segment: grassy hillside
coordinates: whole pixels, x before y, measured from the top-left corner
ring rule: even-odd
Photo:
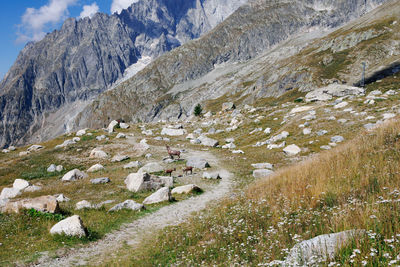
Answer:
[[[272,177],[255,182],[244,190],[237,192],[238,197],[226,200],[211,210],[197,215],[183,225],[171,227],[162,233],[155,239],[151,239],[138,250],[125,256],[124,265],[142,266],[169,265],[211,266],[215,265],[222,266],[226,263],[244,265],[263,265],[277,259],[283,259],[291,247],[300,241],[309,239],[318,235],[352,229],[366,229],[367,234],[344,249],[333,261],[341,265],[351,266],[380,266],[398,263],[398,254],[400,250],[400,208],[398,204],[400,183],[400,127],[398,121],[393,121],[373,132],[365,132],[341,147],[321,154],[298,164],[281,169]]]

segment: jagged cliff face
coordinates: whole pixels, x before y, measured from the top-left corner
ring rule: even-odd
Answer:
[[[28,44],[21,52],[16,61],[0,84],[0,147],[12,144],[21,144],[50,138],[69,130],[69,122],[85,105],[88,101],[110,87],[119,79],[123,77],[126,69],[144,57],[153,59],[178,46],[209,31],[248,0],[141,0],[119,14],[110,16],[98,13],[92,19],[86,18],[82,20],[67,19],[61,29],[48,34],[41,42]]]
[[[238,9],[235,13],[209,33],[198,40],[176,49],[161,57],[135,76],[112,90],[106,92],[84,110],[77,118],[77,127],[104,127],[110,119],[123,119],[127,121],[152,121],[162,119],[173,119],[184,118],[190,114],[195,104],[227,94],[242,93],[244,97],[251,99],[268,96],[277,96],[294,88],[310,90],[314,84],[312,74],[301,71],[301,63],[296,70],[289,67],[290,61],[286,60],[301,50],[309,41],[326,33],[316,33],[323,29],[329,31],[363,15],[385,1],[381,0],[367,1],[361,0],[343,1],[316,0],[300,1],[264,1],[260,0],[251,2]],[[247,91],[243,84],[250,82],[251,87]],[[290,39],[294,40],[292,44],[284,44]]]

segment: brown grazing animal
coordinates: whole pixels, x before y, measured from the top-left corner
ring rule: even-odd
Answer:
[[[194,173],[193,172],[193,167],[191,166],[189,166],[185,168],[184,167],[183,172],[187,175],[190,170],[190,174]]]
[[[180,158],[180,156],[181,152],[176,150],[171,150],[169,146],[168,145],[166,146],[167,150],[168,153],[172,160],[173,159],[175,158],[172,156],[176,156],[174,155],[178,156],[179,160]]]
[[[169,169],[165,170],[165,173],[170,175],[171,176],[172,176],[172,172],[176,171],[176,168],[172,169]]]

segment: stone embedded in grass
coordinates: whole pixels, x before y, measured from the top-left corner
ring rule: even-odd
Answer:
[[[62,177],[62,181],[73,181],[83,179],[88,177],[88,175],[84,172],[81,171],[77,169],[75,169],[68,172]]]
[[[81,219],[78,215],[74,215],[72,216],[67,218],[61,221],[56,224],[50,229],[50,233],[54,235],[55,234],[60,234],[60,235],[64,234],[68,236],[86,237],[86,232],[85,228]]]
[[[19,152],[19,155],[20,157],[25,156],[30,154],[30,152],[28,151],[23,151]]]
[[[147,153],[145,156],[146,159],[150,159],[153,155],[151,153]]]
[[[86,134],[86,129],[82,129],[78,131],[77,130],[76,136],[82,136]]]
[[[26,188],[31,185],[29,182],[23,179],[15,179],[13,184],[13,188],[14,188],[21,191],[25,189]]]
[[[20,213],[18,212],[24,209],[34,209],[41,212],[54,213],[58,212],[59,208],[57,199],[53,196],[40,196],[42,197],[30,198],[17,201],[11,201],[6,204],[3,209],[4,212],[9,212]]]
[[[396,114],[392,113],[384,113],[383,116],[383,120],[388,120],[393,118],[397,115]]]
[[[272,170],[268,169],[258,169],[253,171],[253,177],[258,179],[260,178],[264,178],[269,176],[273,174],[274,172]]]
[[[30,152],[37,151],[38,151],[46,147],[39,145],[33,145],[31,146],[26,150]]]
[[[93,208],[93,206],[89,201],[83,200],[77,203],[76,204],[76,208],[77,210],[86,209],[84,208],[88,209]]]
[[[111,162],[119,162],[124,161],[129,159],[131,157],[124,155],[118,155],[114,156],[111,160]]]
[[[326,234],[318,236],[309,240],[303,241],[295,245],[290,251],[284,262],[280,262],[282,266],[306,266],[311,265],[316,262],[325,262],[334,258],[340,250],[349,245],[350,245],[353,240],[356,240],[366,232],[363,230],[349,230],[341,232],[330,234]]]
[[[286,143],[284,140],[282,143],[278,145],[276,144],[271,144],[267,145],[267,149],[272,150],[272,149],[283,148],[286,144]]]
[[[78,137],[74,137],[72,140],[75,142],[79,142],[81,139]]]
[[[376,124],[374,123],[367,123],[369,124],[365,124],[363,127],[367,130],[371,130],[375,128],[376,126]]]
[[[132,162],[131,162],[123,166],[124,169],[135,168],[139,168],[144,165],[140,162],[138,161],[134,161]]]
[[[108,154],[99,148],[94,148],[90,153],[90,158],[96,158],[103,159],[108,158]]]
[[[277,142],[288,137],[289,136],[289,132],[285,131],[281,132],[281,133],[274,136],[269,139],[268,142],[269,144]]]
[[[143,202],[143,204],[152,204],[164,202],[173,200],[172,199],[171,195],[171,191],[169,187],[165,187],[161,188],[157,191],[146,198]]]
[[[198,137],[198,140],[200,140],[201,144],[205,146],[215,147],[220,143],[216,140],[202,135]]]
[[[291,145],[290,145],[283,149],[284,153],[289,156],[293,156],[298,154],[302,151],[301,150],[297,145],[293,144]]]
[[[349,103],[345,101],[344,101],[342,102],[341,102],[335,105],[334,108],[337,109],[343,108],[347,106]]]
[[[328,145],[327,145],[320,146],[321,149],[326,150],[330,150],[331,148],[332,147]]]
[[[105,184],[110,182],[110,179],[107,177],[101,177],[103,178],[99,178],[91,179],[91,183],[94,184]]]
[[[328,131],[326,130],[319,130],[317,133],[318,136],[322,136],[328,133]]]
[[[101,136],[97,136],[96,139],[96,140],[100,141],[106,139],[106,136],[104,135],[99,135]]]
[[[118,133],[116,137],[117,139],[121,139],[126,138],[126,135],[123,133]]]
[[[153,131],[151,130],[144,130],[143,129],[142,134],[148,136],[152,136],[153,135]]]
[[[221,179],[221,175],[220,177],[219,172],[203,172],[203,173],[202,177],[206,179]]]
[[[338,122],[343,124],[347,122],[347,119],[339,119],[337,120]]]
[[[10,151],[15,151],[16,150],[15,146],[9,146],[8,149]]]
[[[33,192],[38,191],[42,189],[42,187],[37,185],[31,185],[27,187],[22,191],[27,192]]]
[[[144,205],[136,202],[132,200],[127,200],[123,202],[116,205],[109,210],[109,212],[113,212],[118,211],[123,209],[136,211],[139,210],[145,209]]]
[[[242,150],[233,150],[232,153],[235,154],[244,154],[246,153]]]
[[[256,169],[273,169],[273,164],[269,163],[254,163],[256,164],[251,164],[252,167]]]
[[[76,144],[76,142],[71,139],[66,139],[68,140],[65,140],[62,144],[54,146],[56,147],[54,148],[61,148],[66,147],[73,144]]]
[[[227,143],[231,143],[235,142],[235,139],[233,138],[229,138],[225,139],[226,144]]]
[[[89,172],[96,172],[102,170],[104,170],[105,169],[103,165],[99,164],[96,164],[92,166],[86,171]]]
[[[56,171],[56,165],[55,164],[51,164],[47,169],[48,170],[46,171],[51,173]]]
[[[147,173],[151,173],[160,172],[164,170],[164,167],[160,164],[156,162],[151,162],[144,165],[144,166],[139,169],[139,172]]]
[[[235,149],[236,147],[236,145],[232,143],[228,143],[230,144],[226,144],[221,147],[224,149]]]
[[[331,138],[331,142],[334,143],[339,143],[344,141],[344,137],[337,135],[339,136],[334,136]]]
[[[201,188],[194,184],[187,184],[189,185],[180,186],[173,189],[172,188],[171,194],[188,194],[194,192],[202,192],[202,190]]]
[[[202,169],[210,167],[210,164],[204,159],[199,157],[193,156],[195,157],[190,157],[187,159],[186,166],[190,167],[199,168],[197,169]]]
[[[264,131],[265,134],[269,135],[271,132],[271,128],[266,128]]]
[[[9,153],[11,151],[7,149],[3,149],[2,152],[3,153]]]
[[[162,187],[172,187],[173,185],[173,178],[168,176],[157,176],[149,175],[148,173],[138,172],[136,173],[132,173],[128,175],[124,182],[125,182],[126,185],[128,190],[133,192],[137,192],[149,190],[157,190]]]
[[[308,135],[311,134],[312,130],[309,128],[305,128],[304,130],[303,128],[303,133],[304,135]]]
[[[236,108],[234,103],[232,102],[226,102],[222,104],[222,111],[227,111],[234,110]]]
[[[181,136],[185,134],[186,134],[186,130],[182,129],[175,129],[167,128],[163,128],[161,132],[161,135],[176,136]]]

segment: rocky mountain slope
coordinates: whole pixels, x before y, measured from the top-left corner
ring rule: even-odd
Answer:
[[[77,20],[73,18],[66,20],[61,29],[48,34],[42,41],[30,43],[23,49],[15,62],[0,84],[0,146],[37,141],[61,134],[70,129],[67,122],[81,110],[84,103],[105,90],[123,76],[126,69],[134,63],[143,63],[140,59],[150,60],[194,38],[198,38],[222,21],[247,0],[189,0],[141,0],[119,14],[107,15],[98,13],[92,18]]]
[[[161,119],[174,119],[188,117],[197,103],[204,103],[208,100],[232,95],[238,97],[247,96],[248,104],[259,97],[276,96],[294,88],[305,91],[310,90],[318,83],[312,79],[313,70],[306,71],[307,66],[299,63],[294,69],[290,57],[294,56],[312,40],[325,36],[333,29],[364,14],[385,1],[253,1],[238,9],[235,13],[209,33],[200,39],[189,43],[159,58],[135,76],[114,89],[104,93],[78,116],[76,126],[104,127],[110,118],[118,118],[128,121],[153,121]]]

